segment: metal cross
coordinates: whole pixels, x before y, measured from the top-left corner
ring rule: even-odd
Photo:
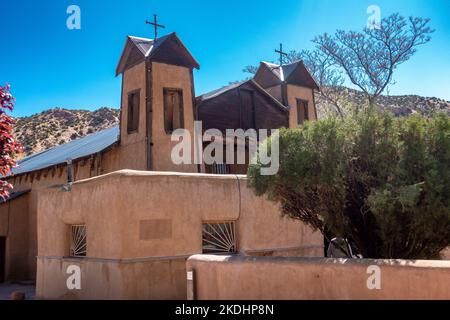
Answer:
[[[146,23],[154,26],[154,41],[156,41],[158,33],[158,28],[165,28],[165,26],[163,25],[158,24],[157,20],[157,16],[158,15],[154,14],[154,20],[155,21],[151,22],[147,20]]]
[[[283,64],[283,56],[286,56],[287,58],[288,54],[284,52],[283,51],[283,47],[281,43],[280,44],[280,48],[279,50],[275,50],[275,52],[280,54],[280,68]]]

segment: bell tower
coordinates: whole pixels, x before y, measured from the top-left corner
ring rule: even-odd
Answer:
[[[139,170],[156,171],[197,172],[197,167],[193,162],[192,155],[192,164],[174,164],[171,158],[172,149],[179,141],[172,141],[172,132],[177,129],[187,129],[193,141],[194,132],[194,101],[195,97],[194,88],[193,69],[200,66],[174,32],[156,39],[151,39],[128,36],[116,71],[117,75],[122,75],[122,88],[120,130],[120,167]],[[160,25],[155,21],[156,26],[165,27]]]
[[[280,54],[280,65],[262,61],[253,79],[282,104],[289,108],[289,128],[296,128],[305,121],[317,119],[316,107],[314,97],[314,91],[320,88],[304,64],[302,60],[287,64],[282,64],[284,54],[280,45],[280,50],[275,51]]]

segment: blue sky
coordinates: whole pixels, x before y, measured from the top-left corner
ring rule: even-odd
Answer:
[[[10,1],[2,0],[0,14],[1,45],[0,54],[0,84],[10,83],[17,100],[14,116],[29,115],[53,107],[95,109],[104,106],[119,107],[120,93],[120,77],[115,78],[114,73],[127,34],[152,38],[153,30],[143,22],[155,13],[159,14],[160,22],[168,27],[159,34],[175,31],[200,63],[201,69],[195,72],[196,95],[201,94],[245,77],[242,71],[244,65],[257,64],[262,60],[276,60],[276,54],[272,51],[282,42],[286,50],[312,48],[310,40],[316,35],[324,32],[333,33],[337,28],[359,30],[365,26],[368,16],[365,9],[373,3],[381,8],[382,17],[398,11],[405,16],[413,15],[432,18],[431,25],[436,30],[430,43],[420,48],[412,59],[399,67],[395,76],[396,83],[390,90],[390,94],[416,94],[450,99],[450,0],[417,1],[411,0],[374,0],[370,1],[356,0],[239,0],[218,1],[214,0],[170,1],[140,0],[70,0]],[[81,30],[70,30],[66,28],[67,6],[77,4],[81,10]]]

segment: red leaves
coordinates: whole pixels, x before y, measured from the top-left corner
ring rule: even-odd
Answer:
[[[16,166],[15,156],[22,153],[22,147],[20,143],[16,141],[13,135],[13,130],[14,120],[6,112],[6,110],[13,111],[15,100],[10,91],[10,86],[6,84],[6,87],[0,86],[0,178],[11,173],[11,169]],[[9,190],[13,187],[10,183],[4,180],[0,180],[0,197],[4,198],[9,196]]]
[[[5,111],[2,109],[7,109],[11,111],[13,110],[15,100],[13,96],[11,95],[10,91],[10,87],[7,83],[6,87],[1,87],[0,85],[0,113],[2,113]]]

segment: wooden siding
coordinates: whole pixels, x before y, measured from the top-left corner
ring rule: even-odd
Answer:
[[[284,110],[273,100],[259,90],[250,81],[240,86],[230,90],[220,95],[198,103],[197,107],[198,119],[203,122],[203,130],[214,128],[220,130],[224,133],[226,129],[247,129],[252,128],[257,129],[274,129],[288,126],[288,112]],[[254,123],[252,117],[248,117],[248,111],[253,109],[255,110]]]

